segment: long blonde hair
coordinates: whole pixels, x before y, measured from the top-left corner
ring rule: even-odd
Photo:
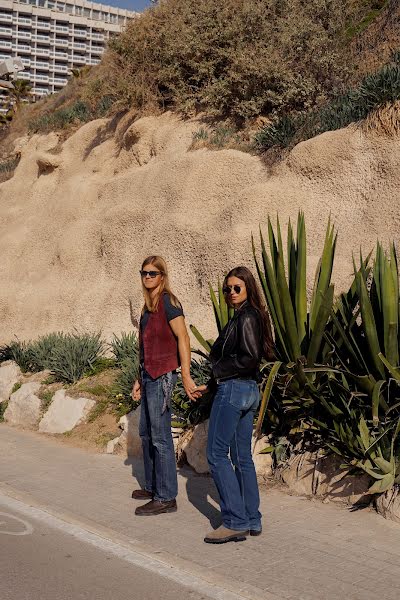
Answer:
[[[154,255],[146,258],[142,263],[141,270],[143,270],[147,265],[152,264],[162,273],[163,277],[161,281],[159,291],[155,297],[151,298],[150,294],[146,287],[145,287],[142,278],[142,287],[145,303],[142,310],[142,314],[146,309],[150,312],[156,312],[158,309],[159,302],[164,292],[168,293],[172,305],[176,307],[181,307],[181,304],[170,288],[167,265],[165,261],[161,256]]]

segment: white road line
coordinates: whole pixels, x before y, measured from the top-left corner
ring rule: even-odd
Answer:
[[[18,500],[0,493],[0,505],[43,523],[53,528],[70,535],[103,551],[113,555],[139,567],[155,573],[201,594],[205,597],[215,600],[243,600],[248,597],[224,589],[199,578],[174,566],[163,563],[146,554],[137,552],[121,544],[112,541],[75,524],[63,520],[39,508],[28,505]],[[18,520],[29,526],[24,520],[13,517]]]

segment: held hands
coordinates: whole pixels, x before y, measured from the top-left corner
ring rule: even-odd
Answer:
[[[194,392],[195,400],[199,399],[201,397],[205,394],[209,392],[209,389],[206,384],[202,384],[204,385],[197,386]]]
[[[141,397],[141,386],[139,381],[137,379],[134,383],[133,388],[131,394],[132,399],[135,401],[140,401]]]
[[[190,400],[194,401],[198,399],[197,392],[197,387],[190,375],[182,375],[182,380],[185,391]]]

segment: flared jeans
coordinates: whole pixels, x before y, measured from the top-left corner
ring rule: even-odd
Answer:
[[[254,416],[259,404],[259,392],[256,382],[252,380],[233,379],[219,383],[211,411],[208,436],[207,457],[212,475],[220,497],[220,505],[222,518],[224,526],[230,529],[240,531],[251,529],[256,530],[261,530],[261,514],[259,510],[259,492],[255,468],[252,456],[251,446]]]

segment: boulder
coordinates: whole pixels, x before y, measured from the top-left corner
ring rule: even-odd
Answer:
[[[86,398],[74,398],[67,396],[65,389],[60,389],[54,394],[52,402],[49,408],[39,423],[39,431],[47,433],[63,433],[71,430],[78,425],[84,422],[91,410],[95,405],[96,401]]]
[[[346,502],[351,504],[366,505],[370,503],[372,497],[368,492],[371,483],[369,477],[365,474],[350,474],[349,470],[340,468],[341,461],[339,457],[332,455],[324,456],[317,453],[305,452],[293,456],[279,472],[280,477],[292,491],[299,495],[316,496],[332,501]]]
[[[198,473],[209,473],[209,467],[206,454],[209,420],[207,420],[195,426],[191,436],[187,435],[181,447],[181,448],[185,453],[188,464]]]
[[[9,402],[4,414],[4,420],[11,425],[16,425],[27,428],[36,428],[41,416],[41,400],[36,394],[41,387],[40,383],[34,382],[23,384],[18,390],[11,395]]]
[[[377,498],[375,503],[377,512],[387,519],[391,520],[397,523],[400,523],[400,487],[397,485],[392,488]]]
[[[108,454],[112,454],[117,453],[118,450],[120,446],[120,438],[123,436],[119,436],[119,437],[114,438],[107,443],[106,452]]]
[[[21,375],[21,371],[19,367],[15,362],[11,361],[7,361],[2,363],[0,367],[0,402],[7,401],[9,398],[13,388],[15,384],[19,382]]]
[[[120,418],[119,423],[118,423],[123,432],[119,439],[119,445],[124,448],[126,448],[126,452],[128,456],[142,457],[142,445],[139,433],[139,424],[141,407],[139,407]]]
[[[255,445],[253,441],[252,449],[253,459],[256,471],[258,477],[265,478],[272,476],[272,470],[273,462],[272,457],[270,453],[264,454],[260,454],[260,452],[270,445],[269,439],[265,436],[256,441]]]

